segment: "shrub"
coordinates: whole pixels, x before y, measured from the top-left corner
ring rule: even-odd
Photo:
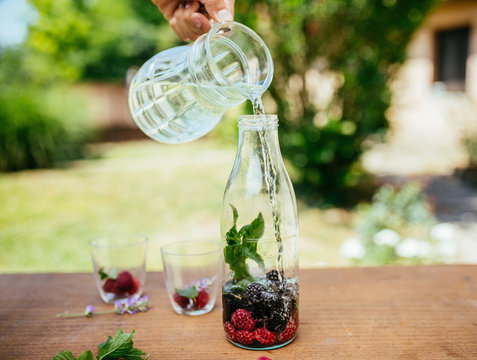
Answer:
[[[469,157],[470,166],[476,168],[477,166],[477,135],[476,135],[472,137],[467,137],[464,141],[465,146]]]
[[[444,261],[455,255],[456,247],[451,234],[454,230],[450,224],[438,224],[431,210],[429,203],[418,185],[410,183],[399,189],[386,185],[380,188],[376,193],[371,203],[358,206],[357,211],[358,221],[355,229],[358,237],[345,240],[341,248],[342,255],[352,259],[358,264],[366,265],[408,264],[431,263]]]
[[[76,159],[85,155],[85,144],[91,137],[90,131],[86,124],[81,123],[87,116],[81,118],[77,115],[81,109],[86,109],[76,100],[69,99],[64,90],[53,90],[47,91],[36,88],[20,88],[16,86],[11,86],[7,88],[4,85],[0,92],[0,145],[0,171],[14,171],[18,170],[51,167],[57,165],[63,161]]]

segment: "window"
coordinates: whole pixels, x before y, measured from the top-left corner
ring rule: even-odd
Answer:
[[[464,27],[450,30],[440,31],[436,33],[436,81],[444,83],[446,85],[446,89],[461,91],[465,89],[466,67],[466,63],[468,54],[469,42],[469,35],[470,31],[469,27]]]

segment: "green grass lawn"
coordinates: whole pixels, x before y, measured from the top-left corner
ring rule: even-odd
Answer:
[[[150,236],[151,243],[148,253],[148,270],[161,270],[160,245],[173,241],[206,239],[219,240],[220,236],[219,222],[223,192],[235,157],[235,144],[228,146],[210,141],[197,141],[189,144],[171,146],[146,141],[100,145],[101,158],[75,162],[63,169],[25,171],[0,175],[0,273],[23,272],[63,272],[92,270],[88,244],[90,239],[100,235],[118,232],[139,232]],[[341,210],[329,210],[325,212],[299,205],[300,227],[300,264],[303,268],[322,265],[346,265],[346,261],[339,256],[338,247],[344,239],[352,234],[349,223],[352,215]]]

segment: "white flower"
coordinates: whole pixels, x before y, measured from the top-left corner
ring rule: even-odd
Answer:
[[[433,240],[442,242],[447,241],[452,241],[455,237],[455,229],[453,225],[448,223],[442,223],[435,225],[431,230],[430,235]]]
[[[346,258],[359,259],[363,257],[365,255],[366,251],[363,245],[359,239],[355,238],[347,238],[343,243],[340,248],[340,254]]]
[[[375,234],[373,240],[375,244],[380,245],[388,245],[393,247],[397,245],[400,241],[400,237],[398,233],[390,229],[384,229]]]
[[[405,238],[402,242],[398,244],[396,248],[396,252],[399,256],[404,257],[410,258],[415,257],[428,257],[432,255],[432,246],[428,242],[422,241],[412,238]]]

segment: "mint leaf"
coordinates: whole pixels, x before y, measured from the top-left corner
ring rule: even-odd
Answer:
[[[108,278],[108,274],[105,272],[103,267],[101,267],[98,272],[98,273],[100,276],[101,280],[103,280],[107,278]]]
[[[196,298],[198,295],[198,291],[196,287],[188,287],[184,289],[176,289],[176,292],[181,296],[183,296],[192,299]]]
[[[252,281],[248,279],[243,279],[234,284],[235,283],[226,283],[223,290],[224,290],[224,294],[227,294],[231,292],[234,293],[239,293],[243,292]]]
[[[120,270],[116,267],[115,267],[112,269],[111,270],[109,274],[108,274],[104,271],[104,267],[102,267],[98,270],[98,274],[100,275],[101,280],[107,279],[108,278],[112,279],[116,279],[118,275],[119,271]]]
[[[238,233],[240,237],[241,236],[247,239],[253,240],[257,240],[261,238],[263,236],[264,232],[264,221],[261,211],[256,218],[250,224],[243,226]]]
[[[84,353],[80,354],[78,358],[75,358],[72,353],[73,352],[67,351],[62,351],[54,356],[51,360],[93,360],[93,356],[91,352],[92,351],[85,351]]]
[[[255,251],[253,251],[250,249],[246,247],[244,247],[243,250],[244,256],[245,258],[249,258],[256,262],[263,271],[265,267],[263,258]]]
[[[146,360],[150,358],[148,354],[144,359],[143,356],[147,354],[139,349],[133,347],[133,343],[132,339],[134,334],[134,330],[129,334],[124,334],[120,327],[114,337],[108,336],[107,341],[98,345],[99,350],[96,358],[100,360],[117,360],[121,359],[128,360]],[[70,351],[62,351],[54,356],[51,360],[93,360],[93,356],[91,351],[86,351],[77,357],[76,359]]]
[[[131,351],[133,347],[133,343],[132,339],[134,334],[134,330],[130,333],[124,333],[120,327],[118,331],[112,339],[109,335],[107,342],[103,343],[98,346],[100,348],[97,357],[98,360],[115,358],[119,358]]]
[[[238,281],[242,279],[254,279],[249,272],[248,267],[246,264],[246,259],[243,255],[243,245],[229,245],[224,248],[224,257],[225,261],[229,264],[231,270],[234,271],[234,279]]]
[[[264,260],[257,252],[257,248],[258,240],[263,236],[265,226],[263,216],[261,212],[258,215],[250,224],[243,226],[238,232],[236,229],[236,224],[238,217],[238,210],[230,203],[233,213],[233,219],[234,223],[231,229],[226,234],[226,239],[227,245],[224,249],[224,259],[234,273],[234,279],[236,282],[244,279],[253,280],[253,277],[250,273],[246,261],[248,259],[255,261],[261,269],[264,269]]]
[[[146,355],[146,353],[139,349],[135,348],[133,348],[126,354],[122,355],[122,359],[123,358],[127,360],[142,360],[149,359],[151,355],[147,355],[146,358],[143,358],[143,355]]]
[[[93,356],[91,352],[92,351],[86,351],[79,355],[80,356],[76,359],[79,360],[93,360]]]
[[[63,351],[55,355],[52,359],[53,360],[77,360],[70,351]]]
[[[231,206],[233,213],[233,217],[234,227],[236,227],[236,223],[238,218],[238,212],[236,208],[231,204],[228,204]]]

